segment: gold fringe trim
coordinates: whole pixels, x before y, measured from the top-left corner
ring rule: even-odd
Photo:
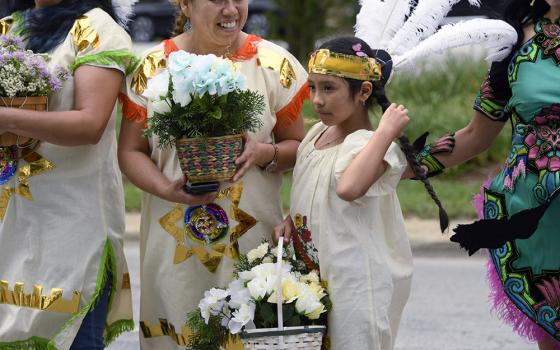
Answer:
[[[79,311],[81,293],[77,291],[72,292],[72,298],[68,300],[62,298],[63,290],[59,288],[52,288],[49,296],[42,296],[43,288],[41,285],[34,285],[32,294],[28,294],[24,293],[24,284],[19,282],[15,283],[13,292],[9,290],[9,282],[2,280],[0,282],[0,304],[12,305],[31,308],[46,311],[60,313],[66,313],[73,314]]]

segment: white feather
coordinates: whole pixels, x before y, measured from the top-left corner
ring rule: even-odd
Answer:
[[[378,48],[387,49],[388,43],[402,26],[406,18],[410,14],[411,8],[411,0],[360,0],[361,7],[356,19],[355,31],[355,35],[368,43],[373,48]]]
[[[393,57],[394,69],[399,70],[414,68],[414,63],[425,56],[452,48],[475,44],[482,44],[488,52],[487,60],[492,61],[499,61],[506,58],[517,41],[517,32],[512,26],[505,22],[500,20],[484,19],[473,19],[466,21],[447,25],[443,27],[436,33],[422,42],[413,49],[397,57]]]
[[[133,5],[140,0],[113,0],[112,3],[116,13],[117,17],[121,20],[123,24],[127,24],[130,18],[133,14]]]
[[[388,47],[390,53],[394,55],[400,55],[412,49],[421,41],[436,32],[443,19],[455,4],[462,0],[420,0],[417,6],[410,17],[391,41]],[[470,5],[478,5],[478,0],[469,0]]]

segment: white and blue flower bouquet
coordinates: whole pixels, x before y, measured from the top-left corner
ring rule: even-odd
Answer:
[[[234,159],[242,152],[242,134],[251,131],[256,131],[262,124],[260,116],[264,110],[264,96],[245,87],[246,78],[231,60],[213,55],[196,55],[181,51],[170,53],[166,69],[148,81],[147,88],[143,94],[149,101],[149,117],[145,134],[149,136],[158,136],[161,148],[176,145],[179,159],[184,173],[191,182],[225,181],[231,179],[235,171]]]

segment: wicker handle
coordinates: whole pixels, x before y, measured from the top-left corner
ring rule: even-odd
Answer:
[[[277,314],[278,328],[280,331],[284,331],[283,322],[283,311],[282,284],[282,276],[281,271],[282,273],[283,242],[283,238],[281,235],[278,240],[277,253],[277,284],[276,288],[277,304]],[[279,336],[279,345],[284,346],[284,341],[283,336]]]

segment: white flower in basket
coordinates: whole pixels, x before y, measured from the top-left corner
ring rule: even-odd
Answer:
[[[199,304],[199,310],[189,313],[187,324],[193,333],[189,340],[188,346],[192,349],[217,349],[239,336],[246,349],[320,349],[323,335],[326,329],[326,315],[330,307],[330,301],[317,273],[313,271],[307,271],[304,264],[294,259],[292,254],[287,250],[283,250],[281,239],[277,250],[265,242],[242,257],[236,267],[236,278],[229,285],[227,289],[214,288],[206,292]],[[264,262],[270,259],[274,262]]]
[[[158,135],[159,139],[159,146],[163,148],[176,145],[182,170],[191,182],[223,181],[230,180],[236,171],[234,160],[242,152],[242,134],[251,131],[256,131],[262,124],[260,117],[265,108],[264,96],[254,91],[248,90],[245,85],[246,79],[231,60],[213,55],[196,55],[181,50],[169,54],[168,68],[149,80],[143,95],[149,102],[149,114],[148,125],[145,132],[146,136]]]

